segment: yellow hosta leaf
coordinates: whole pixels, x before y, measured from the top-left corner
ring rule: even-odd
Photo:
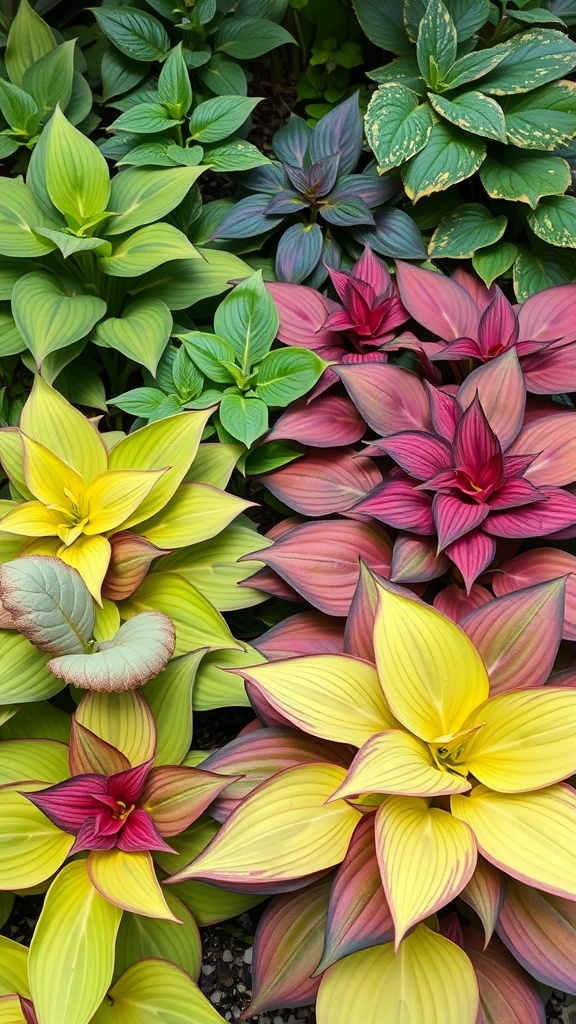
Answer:
[[[33,497],[26,485],[24,477],[24,458],[21,431],[14,427],[5,427],[0,429],[0,461],[9,479],[19,493],[25,498],[29,499]]]
[[[116,980],[133,964],[147,957],[153,957],[167,960],[181,968],[197,981],[199,977],[202,963],[202,947],[198,926],[191,912],[172,890],[167,890],[165,895],[168,905],[182,923],[157,919],[134,914],[124,914],[117,938],[114,976]]]
[[[92,1024],[171,1024],[221,1024],[222,1018],[212,1006],[187,974],[175,965],[162,960],[151,959],[138,962],[131,967],[110,991],[110,999],[106,999],[93,1018]]]
[[[24,472],[27,486],[37,499],[46,505],[54,504],[63,506],[67,509],[71,509],[72,500],[82,508],[84,493],[86,489],[83,477],[42,443],[28,437],[23,432],[22,439],[24,454]],[[63,521],[62,512],[59,521]]]
[[[190,411],[153,422],[125,437],[112,448],[109,455],[109,464],[111,469],[168,469],[157,483],[134,515],[124,525],[124,530],[153,516],[165,506],[175,492],[194,459],[204,427],[211,413],[211,409],[199,411]]]
[[[566,778],[576,772],[576,690],[548,686],[540,689],[513,691],[493,697],[476,713],[469,724],[485,723],[466,744],[463,755],[466,766],[484,784],[497,791],[511,793],[543,788]]]
[[[203,711],[226,707],[250,706],[243,678],[228,670],[256,664],[265,661],[264,657],[254,648],[246,644],[246,651],[224,650],[208,653],[203,658],[196,675],[193,697],[193,706],[196,711]]]
[[[92,884],[86,870],[86,859],[69,864],[60,872],[50,887],[31,942],[28,968],[32,998],[40,1021],[44,1024],[88,1024],[105,995],[112,979],[116,936],[123,911],[102,897]]]
[[[30,888],[50,877],[62,864],[74,842],[74,837],[60,830],[20,792],[12,788],[0,789],[0,820],[2,824],[0,831],[0,889]],[[27,787],[17,783],[19,790],[42,788],[37,785]]]
[[[494,792],[481,785],[474,789],[469,796],[456,795],[451,798],[452,813],[472,828],[481,853],[495,865],[519,880],[554,894],[576,900],[576,794],[570,786],[560,784],[530,793],[512,794]]]
[[[472,876],[477,858],[477,848],[471,830],[447,811],[429,806],[429,802],[420,798],[393,796],[386,799],[376,813],[375,828],[376,849],[383,883],[395,926],[395,945],[396,949],[410,928],[443,907],[459,893]]]
[[[375,733],[392,728],[397,724],[386,705],[374,667],[365,662],[343,655],[312,655],[259,665],[238,672],[257,685],[272,705],[298,727],[312,735],[338,742],[350,743],[359,747]]]
[[[157,677],[146,684],[142,691],[143,695],[153,714],[157,732],[157,740],[155,765],[179,764],[190,749],[193,732],[193,692],[197,669],[205,652],[201,650],[171,660],[163,671]]]
[[[28,973],[27,975],[28,948],[4,936],[0,936],[0,995],[17,993],[29,999]]]
[[[33,500],[22,503],[10,511],[2,520],[1,524],[3,533],[8,534],[15,534],[22,537],[58,537],[58,527],[62,521],[62,514],[46,507],[42,502]]]
[[[0,742],[0,786],[25,780],[31,780],[53,784],[68,778],[70,774],[68,759],[68,746],[64,743],[49,739],[35,738],[37,739],[22,739],[4,740]]]
[[[161,548],[170,549],[200,543],[213,537],[224,529],[242,512],[253,504],[216,488],[202,484],[183,484],[160,512],[148,520],[136,531]]]
[[[20,1001],[17,995],[9,994],[0,996],[0,1024],[26,1024],[26,1022],[21,1007]]]
[[[379,595],[374,630],[374,644],[379,677],[390,708],[403,725],[421,738],[429,742],[458,732],[475,709],[489,697],[489,682],[485,667],[475,647],[460,627],[432,608],[377,584]]]
[[[146,702],[139,692],[135,690],[115,693],[100,693],[93,691],[86,693],[76,711],[75,717],[79,723],[122,752],[133,767],[143,763],[155,755],[156,735],[153,716]]]
[[[322,978],[318,995],[317,1010],[317,1024],[475,1024],[478,1010],[478,988],[472,964],[461,948],[421,923],[401,944],[398,954],[394,954],[393,943],[388,943],[354,953],[328,968]]]
[[[21,703],[25,704],[45,700],[61,690],[64,684],[54,676],[46,667],[51,655],[40,651],[23,636],[12,630],[0,630],[0,662],[2,669],[0,676],[0,706]]]
[[[88,873],[92,883],[104,898],[122,909],[145,916],[172,921],[179,921],[177,917],[168,906],[156,876],[151,855],[148,851],[136,852],[125,852],[117,848],[92,851],[88,858]]]
[[[111,558],[111,547],[109,542],[104,536],[90,536],[82,535],[69,546],[63,545],[58,549],[58,557],[78,571],[91,594],[97,602],[101,603],[101,587]]]
[[[244,449],[241,444],[233,443],[200,443],[194,462],[184,477],[185,482],[190,482],[207,484],[217,488],[226,488],[234,468]]]
[[[104,598],[101,606],[97,606],[95,610],[95,617],[94,636],[99,641],[107,641],[113,638],[120,628],[121,622],[119,612],[116,604],[112,601]]]
[[[233,812],[208,848],[191,864],[173,876],[174,882],[195,879],[247,882],[257,884],[296,878],[331,867],[341,862],[346,852],[353,831],[361,814],[343,801],[325,803],[344,778],[345,769],[329,764],[306,764],[287,770],[262,785]]]
[[[356,755],[343,784],[335,795],[344,798],[369,793],[384,793],[424,797],[468,791],[471,784],[463,777],[438,769],[427,745],[411,734],[400,730],[388,730],[371,737]]]
[[[107,468],[107,458],[105,446],[95,427],[58,392],[37,375],[31,393],[21,413],[20,428],[25,434],[46,446],[61,459],[76,470],[88,482]]]
[[[163,474],[164,470],[110,470],[96,477],[86,489],[86,497],[88,522],[84,531],[88,535],[98,534],[117,529],[133,514]]]

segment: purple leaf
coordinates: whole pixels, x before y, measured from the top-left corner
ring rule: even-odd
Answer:
[[[212,233],[211,240],[229,238],[249,238],[269,231],[282,222],[283,216],[267,216],[265,211],[271,201],[269,195],[254,195],[242,199],[236,203],[231,211],[225,215],[221,222]]]
[[[340,169],[342,174],[351,173],[357,165],[362,149],[363,126],[359,106],[358,92],[354,94],[319,120],[313,130],[308,149],[311,162],[317,161],[326,156],[340,153]]]
[[[320,227],[316,224],[308,225],[299,223],[291,226],[283,233],[278,243],[276,257],[276,273],[279,281],[299,284],[311,273],[320,259],[322,248],[322,233]]]
[[[384,256],[402,259],[426,259],[427,251],[419,229],[410,216],[403,211],[395,208],[385,208],[374,211],[374,226],[354,228],[353,234],[357,241],[365,245],[370,245],[372,249]]]
[[[374,225],[375,221],[369,206],[362,199],[355,197],[346,198],[339,200],[336,194],[331,194],[320,206],[319,212],[323,219],[334,226],[343,227],[348,227],[353,225],[366,224]]]
[[[274,134],[273,148],[276,155],[281,161],[291,164],[303,164],[312,134],[312,129],[305,120],[296,115],[292,115],[289,121]]]

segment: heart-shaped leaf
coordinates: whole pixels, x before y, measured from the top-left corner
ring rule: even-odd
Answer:
[[[98,325],[95,334],[94,341],[99,345],[116,349],[124,355],[145,366],[151,373],[155,374],[158,363],[168,341],[172,327],[172,317],[166,304],[160,299],[141,298],[134,301],[128,305],[123,316],[118,318],[109,318]]]
[[[50,272],[36,271],[25,275],[16,282],[12,297],[12,310],[15,322],[38,366],[48,354],[65,347],[87,335],[94,325],[106,312],[106,304],[102,298],[85,294],[81,286],[70,278],[55,278]]]
[[[135,277],[152,270],[170,260],[183,259],[202,259],[200,254],[181,231],[172,225],[163,223],[147,225],[125,237],[115,245],[112,255],[103,257],[100,261],[100,269],[107,275],[117,277]]]
[[[220,1024],[221,1017],[187,974],[178,967],[166,961],[154,959],[144,959],[133,965],[110,991],[110,999],[105,1000],[93,1019],[93,1024],[153,1024],[158,1020],[169,1021],[173,1024],[187,1024],[192,1020],[197,1024]]]
[[[18,630],[32,643],[41,650],[58,655],[83,655],[93,634],[95,620],[94,605],[88,590],[79,573],[75,569],[56,558],[41,556],[25,556],[6,563],[0,566],[0,596],[3,606],[9,611]]]

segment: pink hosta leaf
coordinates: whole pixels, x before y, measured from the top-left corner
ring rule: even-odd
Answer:
[[[70,767],[73,775],[94,773],[108,776],[122,772],[130,768],[130,762],[123,753],[93,732],[81,725],[73,714],[72,719],[70,739],[69,756]]]
[[[78,833],[87,818],[94,815],[98,806],[96,797],[105,795],[106,789],[106,779],[101,775],[91,774],[67,779],[42,791],[26,793],[26,798],[37,807],[62,830],[73,834]]]
[[[312,452],[293,462],[261,477],[261,482],[278,498],[292,509],[310,516],[321,516],[348,510],[381,481],[381,473],[372,460],[358,456],[353,448],[345,448],[328,451]]]
[[[493,296],[493,289],[487,287],[481,279],[474,274],[467,272],[461,264],[456,269],[451,276],[453,281],[460,285],[472,298],[479,309],[481,313],[487,308]]]
[[[446,571],[450,564],[449,560],[443,552],[438,553],[436,538],[420,537],[408,534],[400,534],[394,544],[391,571],[391,580],[396,583],[405,584],[416,582],[426,582],[439,576]]]
[[[497,927],[499,936],[520,963],[536,978],[543,983],[566,992],[576,993],[576,903],[561,897],[542,892],[510,878]]]
[[[524,427],[509,450],[509,455],[534,455],[533,460],[525,472],[525,478],[537,486],[548,485],[563,486],[576,480],[576,412],[550,414],[533,422]]]
[[[20,995],[18,997],[23,1016],[27,1024],[38,1024],[38,1019],[32,1001]]]
[[[569,640],[576,640],[576,557],[568,552],[546,547],[528,551],[502,563],[494,574],[492,585],[497,596],[513,592],[540,582],[548,581],[566,576],[566,595],[564,613],[563,638]]]
[[[430,428],[429,406],[424,386],[418,377],[410,371],[388,364],[357,363],[337,366],[335,370],[345,386],[350,396],[365,420],[376,432],[383,436],[396,433],[400,430],[426,430]]]
[[[356,504],[353,508],[353,512],[371,516],[397,529],[428,535],[435,534],[436,530],[432,509],[432,497],[424,491],[416,490],[414,484],[408,478],[392,477],[390,479],[376,486],[371,493]]]
[[[549,345],[542,350],[522,358],[522,369],[524,374],[527,390],[533,394],[554,394],[576,390],[576,344],[571,342],[566,344]]]
[[[321,653],[343,653],[344,625],[332,617],[316,611],[297,613],[285,619],[252,642],[252,646],[258,650],[269,660],[277,660],[281,658],[293,657],[299,654],[306,655]]]
[[[576,526],[576,495],[559,487],[540,487],[541,500],[526,506],[493,512],[484,525],[486,532],[497,537],[539,537]]]
[[[161,555],[166,554],[166,550],[159,548],[144,537],[137,536],[129,531],[123,531],[110,538],[111,550],[111,556],[109,566],[102,587],[102,596],[111,600],[122,600],[131,596],[147,574],[153,560]]]
[[[366,425],[352,401],[348,397],[331,394],[322,394],[308,404],[305,398],[293,404],[280,417],[267,435],[267,440],[288,439],[313,447],[340,447],[353,444],[362,438],[366,430]]]
[[[376,583],[376,579],[365,564],[361,561],[359,577],[346,621],[344,640],[344,652],[375,664],[375,658],[373,640],[374,623],[378,601],[378,593]]]
[[[565,584],[563,579],[538,584],[498,598],[468,614],[461,622],[461,626],[472,640],[482,657],[490,678],[491,694],[543,685],[552,670],[562,636]],[[542,643],[542,637],[546,637],[546,644]]]
[[[485,940],[484,946],[488,944],[496,926],[506,892],[507,878],[501,871],[479,854],[474,873],[464,889],[460,892],[460,898],[472,908],[478,916],[484,930]]]
[[[338,358],[342,348],[339,332],[328,330],[322,330],[323,325],[332,311],[338,308],[338,304],[326,298],[314,289],[304,286],[281,282],[266,282],[266,286],[273,299],[279,314],[279,324],[278,337],[284,344],[310,348],[319,353],[324,358]]]
[[[150,816],[162,836],[173,836],[183,831],[205,811],[212,802],[235,779],[224,775],[219,775],[203,768],[170,765],[164,765],[152,769],[148,777],[139,803]]]
[[[435,494],[433,501],[433,513],[436,524],[439,548],[444,549],[458,539],[463,538],[477,527],[484,522],[489,512],[489,506],[473,503],[465,503],[459,495],[441,494]]]
[[[544,1004],[535,984],[498,939],[493,939],[487,949],[483,949],[481,933],[476,928],[467,928],[464,932],[464,948],[474,967],[478,982],[480,998],[480,1006],[476,1024],[491,1024],[496,1021],[500,1024],[545,1024]]]
[[[280,712],[275,709],[270,702],[257,686],[245,679],[245,686],[247,695],[251,705],[257,715],[260,722],[269,727],[283,727],[292,728],[293,726],[289,719]]]
[[[384,892],[377,860],[374,835],[374,815],[366,815],[359,823],[353,835],[345,858],[336,875],[331,892],[323,956],[318,968],[318,973],[325,970],[338,960],[359,950],[390,941],[393,937],[394,928],[391,914]]]
[[[272,570],[267,568],[263,568],[244,581],[240,581],[239,585],[262,590],[278,598],[294,602],[302,602],[303,598],[279,576]]]
[[[385,532],[377,526],[348,520],[324,520],[298,526],[284,535],[272,546],[258,553],[257,557],[263,560],[315,607],[329,615],[345,616],[349,609],[360,572],[360,559],[377,572],[389,576],[391,561],[391,543]]]
[[[374,444],[383,454],[387,454],[410,476],[423,481],[450,467],[452,463],[450,446],[444,441],[429,433],[413,431],[405,431],[382,439]]]
[[[461,337],[476,337],[478,321],[481,312],[470,295],[461,285],[440,273],[422,268],[398,260],[396,269],[398,285],[403,304],[412,317],[434,334],[446,341],[451,341]]]
[[[480,528],[469,533],[454,542],[446,549],[446,553],[454,562],[461,574],[468,594],[473,584],[478,576],[489,566],[496,552],[496,544],[494,539],[486,535]]]
[[[458,399],[464,408],[468,407],[477,395],[491,428],[497,436],[504,451],[508,448],[520,432],[523,422],[526,397],[526,390],[523,376],[515,348],[513,348],[475,370],[466,378],[458,391]]]
[[[488,590],[478,584],[473,584],[469,595],[461,588],[455,584],[451,584],[436,595],[433,602],[434,607],[457,624],[471,612],[494,599]]]
[[[332,880],[330,876],[301,891],[276,897],[264,911],[256,931],[252,967],[252,1000],[241,1016],[245,1018],[252,1017],[270,1008],[303,1006],[314,1001],[321,979],[311,977],[321,957]]]
[[[573,340],[576,336],[574,313],[576,301],[576,284],[566,284],[543,290],[529,297],[520,307],[518,312],[519,332],[519,340],[540,341],[549,342],[559,339]]]
[[[165,842],[153,820],[146,811],[140,808],[136,808],[131,812],[118,836],[114,845],[120,850],[130,853],[155,850],[170,853],[177,852]],[[93,849],[92,843],[82,843],[82,830],[71,852],[78,852],[85,849]]]
[[[433,429],[440,437],[452,442],[456,428],[462,413],[462,409],[456,397],[425,382],[425,386],[430,406],[430,412]]]

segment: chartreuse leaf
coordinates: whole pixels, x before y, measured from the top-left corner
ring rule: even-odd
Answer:
[[[161,103],[165,106],[170,116],[181,118],[188,110],[192,102],[192,92],[189,77],[189,73],[182,52],[182,42],[171,50],[161,70],[158,83],[158,92]]]
[[[21,277],[14,287],[12,302],[14,321],[39,367],[46,356],[86,336],[95,324],[106,312],[106,302],[97,296],[86,294],[81,284],[73,278],[60,274],[58,278],[45,271],[35,271]]]
[[[205,168],[196,166],[152,169],[130,168],[119,173],[112,180],[109,209],[117,214],[106,223],[105,232],[107,236],[124,233],[151,222],[161,219],[179,204]]]
[[[163,223],[146,225],[133,233],[125,236],[113,247],[111,255],[100,259],[99,264],[103,273],[117,277],[137,277],[168,261],[178,259],[201,259],[200,254],[181,231],[172,225]]]
[[[209,847],[190,865],[172,876],[175,882],[193,878],[208,881],[246,882],[262,885],[301,877],[336,865],[343,859],[351,836],[361,816],[359,812],[341,800],[326,802],[343,780],[346,769],[328,763],[300,765],[271,778],[246,798],[227,820]]]
[[[189,124],[190,136],[194,141],[202,144],[217,142],[234,134],[249,116],[256,105],[260,102],[260,98],[251,98],[236,96],[216,96],[200,104],[196,108],[191,115]]]
[[[423,149],[429,139],[433,124],[433,115],[428,103],[421,103],[419,96],[405,85],[394,83],[387,83],[380,86],[373,96],[369,104],[365,120],[366,136],[378,162],[379,170],[384,171],[400,165]]]
[[[477,251],[472,257],[472,264],[477,274],[489,288],[494,281],[508,271],[515,261],[518,254],[518,248],[513,242],[501,241],[493,245]]]
[[[68,746],[64,743],[49,739],[34,738],[36,739],[25,739],[3,740],[0,744],[0,786],[25,779],[32,779],[39,782],[54,783],[62,781],[70,775],[68,760]]]
[[[37,374],[30,394],[21,414],[20,427],[25,434],[49,448],[61,459],[74,469],[88,482],[107,469],[107,456],[102,437],[86,417],[77,410],[57,391],[46,383],[42,376]],[[20,492],[27,496],[28,492],[17,485]],[[6,460],[6,455],[4,451],[1,456]],[[4,441],[8,440],[7,433]]]
[[[26,346],[24,341],[10,313],[2,311],[0,311],[0,357],[17,354],[25,350]]]
[[[60,830],[26,798],[23,791],[39,788],[37,784],[17,783],[17,790],[10,787],[0,789],[0,813],[2,821],[2,830],[0,836],[0,886],[4,889],[28,888],[34,886],[48,878],[60,867],[73,845],[74,837]]]
[[[526,203],[534,210],[542,196],[563,195],[571,182],[570,167],[566,161],[557,156],[533,153],[523,154],[511,148],[503,151],[498,157],[488,156],[480,169],[480,178],[489,196],[496,199],[503,199]]]
[[[403,940],[396,955],[392,942],[354,953],[328,968],[321,980],[317,1004],[317,1024],[357,1024],[381,1024],[383,1006],[390,1021],[408,1021],[412,1024],[445,1024],[456,1021],[460,1024],[475,1024],[478,1010],[478,986],[471,962],[462,948],[420,923],[413,932]]]
[[[54,243],[35,233],[35,228],[40,230],[51,222],[38,203],[32,190],[20,180],[6,177],[3,183],[0,198],[0,252],[6,256],[20,258],[41,256],[53,251],[56,247]]]
[[[29,94],[16,86],[0,78],[0,110],[4,118],[15,132],[21,133],[24,137],[32,135],[38,130],[40,117],[37,105]],[[25,137],[20,140],[25,142]]]
[[[15,703],[30,703],[45,700],[60,691],[63,687],[61,682],[55,678],[47,667],[49,656],[39,650],[23,636],[12,630],[0,630],[0,658],[2,659],[3,671],[0,681],[0,706]]]
[[[198,248],[203,261],[177,261],[154,271],[142,282],[148,290],[148,294],[162,299],[172,309],[186,309],[195,303],[228,290],[232,280],[247,277],[251,272],[251,268],[235,255],[223,251]]]
[[[94,340],[97,345],[117,350],[125,356],[146,367],[154,375],[160,358],[168,342],[172,326],[172,317],[166,304],[159,299],[143,297],[138,298],[127,304],[121,316],[108,318],[99,323],[94,334]]]
[[[170,549],[195,544],[210,539],[231,524],[233,519],[251,505],[251,503],[213,487],[202,484],[187,484],[180,487],[161,512],[147,521],[137,531],[158,547]]]
[[[505,143],[507,140],[504,115],[502,109],[496,101],[478,91],[470,91],[463,93],[451,100],[443,96],[438,96],[432,93],[428,94],[429,100],[435,111],[457,127],[465,131]]]
[[[77,228],[99,221],[107,206],[110,195],[110,184],[108,168],[105,160],[96,146],[67,120],[58,107],[45,130],[44,165],[47,191],[53,204],[66,218],[71,227]]]
[[[255,397],[232,393],[224,395],[219,408],[219,415],[221,424],[229,434],[241,441],[248,447],[268,429],[268,409],[266,403]]]
[[[0,1024],[26,1024],[26,1019],[24,1016],[21,1002],[18,996],[14,994],[0,996]]]
[[[551,151],[560,146],[569,144],[576,133],[576,83],[567,80],[554,83],[521,95],[508,97],[501,103],[505,114],[507,138],[509,142],[521,148]]]
[[[185,482],[195,482],[205,484],[222,489],[227,486],[234,468],[242,453],[242,447],[238,444],[233,443],[227,444],[220,444],[204,443],[199,446],[195,459],[184,479]]]
[[[170,47],[170,41],[167,32],[159,21],[149,13],[124,7],[117,8],[90,8],[102,30],[120,51],[136,61],[155,61],[163,59]]]
[[[51,29],[36,12],[27,0],[21,0],[17,8],[16,14],[9,31],[5,57],[6,68],[9,78],[16,85],[20,87],[25,71],[56,45]]]
[[[378,601],[374,630],[374,644],[378,674],[391,711],[412,732],[426,741],[458,732],[475,709],[487,699],[489,691],[488,677],[483,662],[471,641],[458,626],[430,607],[403,596],[377,583]]]
[[[494,244],[502,237],[508,222],[504,215],[493,217],[490,210],[480,204],[470,203],[462,206],[442,219],[432,237],[429,248],[429,255],[434,258],[450,257],[458,259],[471,257],[478,249]]]
[[[526,92],[569,73],[576,64],[576,46],[566,34],[555,30],[536,29],[519,33],[503,45],[507,52],[503,59],[491,73],[483,79],[482,90],[495,95],[504,95]]]
[[[29,739],[33,737],[54,739],[64,743],[68,743],[70,734],[70,717],[68,713],[61,710],[44,700],[1,709],[3,713],[8,713],[8,720],[4,719],[1,735],[2,739],[21,738]]]
[[[127,691],[126,693],[100,694],[93,692],[86,694],[80,703],[75,713],[76,719],[80,724],[123,753],[132,765],[139,765],[155,755],[156,733],[152,714],[146,702],[139,691]]]
[[[88,874],[93,885],[106,900],[125,910],[145,916],[174,922],[178,922],[178,916],[169,908],[157,879],[151,855],[146,851],[127,853],[115,847],[109,850],[92,850],[88,859]]]
[[[129,969],[110,991],[110,998],[106,999],[94,1017],[92,1024],[156,1024],[161,1021],[171,1024],[188,1024],[192,1020],[197,1024],[221,1024],[221,1017],[187,974],[174,964],[159,959],[146,959],[135,964]]]
[[[432,129],[427,143],[402,171],[402,175],[406,192],[413,202],[436,191],[441,191],[469,177],[478,170],[485,157],[486,147],[480,139],[472,138],[450,125],[438,123]]]
[[[192,743],[193,729],[193,694],[198,667],[205,651],[200,650],[171,660],[163,671],[155,678],[149,681],[142,692],[153,714],[156,725],[157,739],[155,765],[172,764],[179,764],[188,752]],[[225,652],[219,652],[222,657]]]
[[[417,58],[420,71],[426,82],[434,89],[451,67],[456,59],[457,47],[457,37],[456,26],[442,0],[428,0],[425,13],[419,24],[417,40]]]
[[[0,568],[0,593],[3,606],[8,609],[19,631],[37,647],[52,654],[67,655],[85,653],[93,634],[95,618],[93,602],[82,579],[76,571],[56,558],[48,558],[40,556],[26,556],[4,564]]]
[[[26,70],[22,83],[23,88],[32,96],[41,112],[43,118],[58,104],[65,111],[72,95],[74,67],[75,40],[71,39],[49,51]]]
[[[307,349],[290,348],[290,350],[278,349],[267,354],[259,365],[255,392],[268,405],[274,407],[285,407],[310,390],[319,378],[325,367],[324,362],[314,353]]]
[[[247,665],[254,665],[266,660],[253,648],[246,644],[246,651],[228,651],[210,652],[204,657],[196,675],[193,702],[195,710],[210,710],[218,707],[237,706],[249,706],[249,702],[244,684],[241,677],[234,675],[230,670],[241,668]]]
[[[572,248],[576,245],[576,197],[564,195],[562,196],[553,196],[543,199],[538,205],[528,216],[528,223],[536,235],[547,243],[557,246]]]
[[[198,331],[192,331],[185,333],[180,333],[176,336],[181,340],[189,356],[200,371],[212,381],[228,384],[234,382],[234,376],[226,364],[235,362],[235,350],[229,342],[217,335]]]
[[[184,903],[172,891],[166,890],[165,897],[168,905],[181,922],[161,920],[134,914],[124,913],[117,938],[114,977],[118,978],[132,965],[146,958],[153,957],[166,960],[179,967],[195,980],[199,977],[202,960],[202,951],[200,935],[195,919]]]
[[[45,1024],[88,1024],[103,998],[112,979],[116,936],[122,915],[121,910],[102,897],[96,890],[88,877],[85,859],[66,865],[49,888],[31,943],[28,968],[32,998],[39,1018]]]
[[[28,953],[27,947],[4,936],[0,936],[0,995],[16,993],[28,998],[30,994],[27,975]]]
[[[278,331],[279,319],[273,299],[264,284],[260,271],[240,283],[218,306],[214,319],[215,332],[229,342],[244,373],[253,365],[260,362],[268,352]]]

